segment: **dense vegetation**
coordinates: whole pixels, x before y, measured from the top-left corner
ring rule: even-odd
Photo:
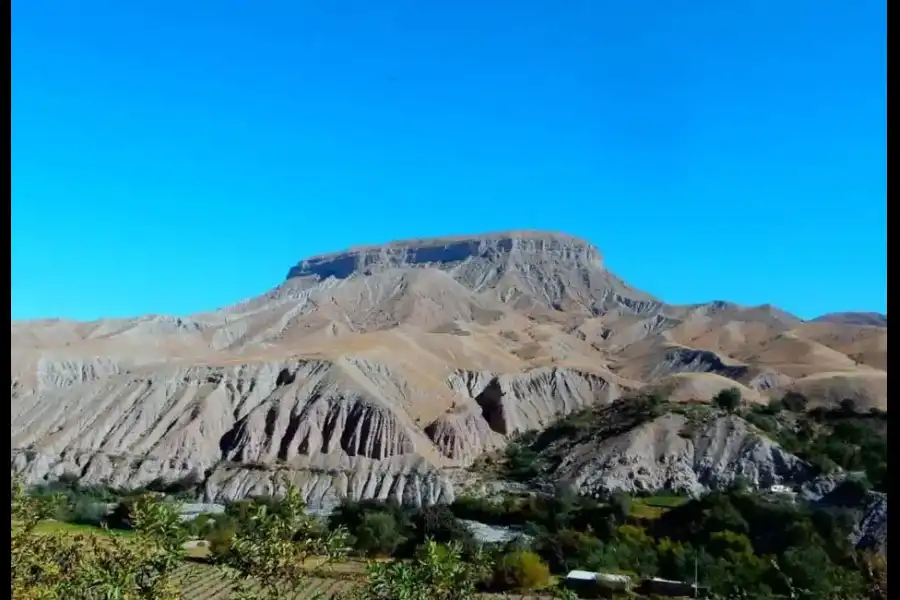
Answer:
[[[817,408],[807,411],[807,400],[799,394],[787,394],[783,400],[773,402],[766,406],[756,406],[748,410],[745,416],[747,420],[777,441],[788,451],[811,463],[823,472],[831,472],[839,468],[844,470],[861,472],[875,491],[887,492],[887,412],[875,410],[864,413],[858,412],[852,400],[844,400],[837,409]]]
[[[703,582],[722,595],[740,592],[747,597],[862,598],[871,584],[865,574],[872,559],[855,551],[847,540],[853,522],[850,514],[839,509],[829,510],[808,508],[735,489],[684,502],[655,519],[639,517],[632,508],[643,500],[614,495],[604,503],[563,494],[540,501],[534,498],[499,502],[462,498],[453,507],[459,515],[507,525],[525,522],[535,535],[531,545],[554,573],[563,573],[574,568],[691,581],[696,567]]]
[[[11,503],[11,597],[15,600],[173,600],[182,598],[175,577],[185,558],[184,543],[191,529],[180,522],[177,504],[149,492],[131,502],[131,535],[122,536],[42,530],[38,527],[67,504],[65,494],[28,494],[20,482],[13,481]],[[244,502],[222,521],[235,528],[232,535],[214,551],[210,559],[233,583],[232,600],[285,597],[302,588],[311,575],[310,560],[319,571],[346,554],[346,534],[341,527],[323,528],[314,519],[304,513],[297,489],[289,485],[283,499]],[[370,564],[364,580],[345,597],[354,600],[470,600],[486,574],[486,562],[478,551],[465,561],[457,544],[441,544],[429,539],[410,560]]]
[[[310,573],[307,563],[312,559],[337,560],[349,553],[371,558],[392,557],[392,562],[373,562],[360,595],[373,600],[397,597],[398,586],[407,586],[408,597],[441,597],[428,586],[466,590],[466,595],[445,598],[468,598],[478,590],[534,590],[551,586],[552,577],[576,568],[692,582],[695,570],[703,583],[721,598],[740,593],[745,598],[884,598],[887,588],[882,559],[853,549],[847,538],[853,520],[847,510],[804,507],[736,489],[693,500],[672,497],[632,498],[618,493],[602,499],[585,499],[563,491],[551,497],[526,496],[497,499],[460,498],[450,507],[411,508],[388,502],[344,502],[325,523],[304,514],[297,492],[290,487],[285,498],[245,500],[231,504],[224,515],[204,515],[185,525],[173,517],[175,505],[145,494],[131,502],[131,522],[136,535],[98,542],[96,536],[39,536],[33,530],[38,518],[60,513],[46,495],[28,497],[18,487],[13,499],[13,598],[102,597],[115,586],[124,598],[176,598],[169,575],[184,556],[180,543],[197,533],[211,542],[210,560],[240,584],[235,597],[252,598],[251,589],[268,588],[270,595],[298,587]],[[456,517],[521,528],[523,537],[505,544],[480,545]],[[640,506],[663,507],[660,513],[646,514]],[[71,576],[74,572],[94,574],[88,579]],[[106,575],[97,575],[97,569],[111,569]]]

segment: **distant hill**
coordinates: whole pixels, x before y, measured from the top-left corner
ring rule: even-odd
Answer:
[[[849,325],[866,326],[887,327],[887,315],[875,312],[840,312],[836,313],[829,313],[818,317],[812,320],[812,322],[819,322],[836,323]]]

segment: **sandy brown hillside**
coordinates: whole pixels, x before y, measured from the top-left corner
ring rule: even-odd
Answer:
[[[749,401],[762,402],[793,387],[811,393],[813,400],[835,402],[850,396],[862,406],[886,408],[886,328],[827,322],[806,323],[771,306],[743,307],[723,302],[674,307],[630,286],[605,268],[599,251],[581,239],[545,232],[517,232],[479,236],[400,242],[310,258],[291,268],[285,282],[266,294],[216,311],[178,318],[159,316],[89,322],[54,320],[11,323],[11,401],[13,466],[35,480],[73,472],[85,479],[133,486],[157,477],[174,478],[192,472],[205,478],[210,497],[229,497],[269,489],[275,470],[292,474],[312,502],[347,494],[435,501],[454,494],[445,470],[467,464],[479,453],[501,445],[515,431],[540,427],[584,405],[608,402],[637,387],[666,385],[678,399],[707,399],[734,381]]]

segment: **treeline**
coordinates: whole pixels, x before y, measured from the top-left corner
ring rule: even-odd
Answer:
[[[551,585],[552,577],[576,569],[627,574],[636,579],[655,577],[692,582],[695,571],[716,597],[857,599],[886,597],[886,573],[883,558],[854,549],[847,538],[855,520],[850,510],[806,507],[752,494],[737,488],[691,500],[655,503],[673,507],[650,518],[637,508],[654,500],[615,494],[601,500],[583,498],[564,492],[551,497],[525,496],[497,500],[461,498],[450,506],[410,507],[380,501],[344,502],[325,520],[306,516],[295,488],[284,498],[257,498],[231,503],[222,515],[202,515],[184,524],[173,513],[175,505],[144,494],[129,501],[129,524],[154,550],[147,559],[158,561],[182,541],[195,536],[209,541],[210,561],[231,573],[256,573],[250,577],[272,577],[283,586],[297,585],[304,574],[289,565],[318,554],[394,559],[374,564],[362,582],[371,593],[399,594],[397,586],[416,569],[419,579],[438,578],[445,568],[466,574],[465,589],[486,591],[537,590]],[[520,528],[524,535],[507,543],[481,544],[459,518]],[[26,543],[19,537],[20,560],[53,561],[53,556],[32,555],[36,548],[46,552],[47,545]],[[58,541],[54,556],[73,560],[69,542]],[[45,495],[17,501],[43,503],[53,497]],[[136,545],[130,560],[144,560]],[[169,539],[152,542],[161,530]],[[15,571],[27,581],[31,571]],[[98,545],[91,552],[107,552]],[[373,598],[403,597],[369,595]]]
[[[838,407],[830,409],[819,407],[808,410],[808,400],[800,394],[790,392],[781,399],[764,406],[754,406],[748,409],[745,416],[747,420],[777,441],[789,452],[809,462],[825,474],[839,469],[863,473],[869,486],[877,491],[887,493],[887,412],[876,409],[860,412],[853,400],[847,399],[841,402]]]
[[[539,589],[549,584],[551,575],[562,575],[574,569],[626,574],[636,579],[655,577],[692,582],[696,568],[702,583],[718,594],[744,593],[746,598],[866,598],[877,583],[871,571],[879,559],[868,553],[855,550],[848,538],[856,519],[851,509],[807,507],[734,489],[683,502],[656,518],[643,517],[635,508],[646,500],[617,493],[601,501],[563,493],[550,497],[528,496],[497,499],[461,498],[452,504],[420,508],[373,500],[345,501],[319,526],[322,532],[346,531],[351,553],[368,558],[413,558],[427,540],[458,544],[464,559],[485,551],[495,567],[479,583],[479,589],[497,591]],[[260,503],[278,511],[278,500],[260,499],[235,502],[220,516],[201,516],[187,526],[210,541],[213,558],[227,551],[234,538],[253,526],[248,517]],[[521,529],[522,535],[510,543],[481,544],[459,518]],[[850,479],[844,486],[855,489],[856,483]]]
[[[527,497],[496,500],[461,498],[448,508],[435,509],[435,530],[445,541],[455,540],[466,546],[472,543],[471,532],[452,524],[451,516],[506,526],[517,526],[530,536],[492,548],[498,557],[513,556],[520,562],[503,577],[494,579],[519,589],[542,585],[547,573],[561,575],[574,569],[626,574],[636,579],[655,577],[691,582],[697,569],[702,583],[721,596],[740,593],[746,598],[865,598],[872,587],[872,555],[856,551],[848,540],[855,518],[848,510],[805,507],[735,489],[688,501],[656,518],[638,517],[632,509],[639,500],[615,493],[605,503],[564,493],[549,498]],[[417,509],[404,509],[393,504],[370,502],[345,504],[331,516],[330,524],[358,532],[354,545],[355,552],[370,556],[406,554],[405,542],[420,539],[419,522],[409,516]]]
[[[202,480],[199,476],[191,474],[173,481],[158,479],[138,488],[126,489],[108,485],[81,484],[77,476],[70,474],[63,474],[57,480],[32,486],[28,490],[28,495],[35,499],[46,498],[54,498],[54,512],[50,517],[56,520],[80,525],[97,526],[106,526],[112,529],[128,529],[132,527],[130,520],[131,507],[135,500],[149,494],[156,494],[175,501],[193,501],[199,496]],[[116,505],[112,512],[106,507],[110,505]]]

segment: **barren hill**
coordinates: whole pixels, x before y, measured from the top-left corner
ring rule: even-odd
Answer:
[[[836,323],[840,323],[852,325],[866,325],[876,327],[887,327],[887,314],[872,312],[841,312],[839,313],[831,313],[817,317],[813,322]]]
[[[771,306],[744,307],[724,302],[675,307],[634,288],[606,269],[599,251],[582,239],[547,232],[514,232],[476,236],[397,242],[305,259],[290,269],[285,282],[269,292],[222,309],[184,317],[151,316],[89,322],[47,320],[11,323],[11,467],[36,481],[70,472],[87,481],[134,487],[157,478],[202,477],[210,500],[270,491],[279,473],[293,477],[313,504],[345,494],[429,502],[450,499],[455,492],[447,473],[470,463],[480,453],[503,445],[512,433],[545,426],[577,408],[614,401],[625,392],[646,386],[664,387],[680,400],[706,400],[729,384],[740,388],[749,401],[761,402],[795,388],[824,403],[852,397],[860,406],[886,408],[886,328],[828,322],[806,323]]]

